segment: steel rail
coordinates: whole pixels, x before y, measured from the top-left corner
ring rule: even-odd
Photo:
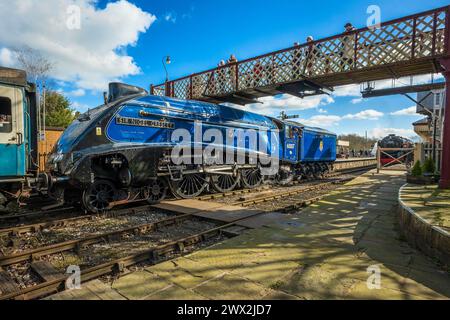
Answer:
[[[285,192],[281,192],[276,194],[259,197],[247,200],[239,201],[233,203],[232,205],[246,207],[257,204],[267,202],[273,200],[283,199],[288,197],[297,195],[301,193],[319,190],[324,187],[327,186],[344,183],[350,181],[354,179],[353,177],[349,178],[346,178],[335,181],[331,181],[322,183],[308,187],[304,188],[300,188],[297,190],[293,190]],[[370,168],[375,168],[376,165],[371,165],[371,166],[337,172],[336,171],[335,176],[368,170]],[[327,178],[334,177],[332,176],[328,176]]]
[[[83,270],[81,274],[81,280],[83,284],[88,281],[113,272],[119,272],[125,268],[136,264],[148,261],[152,264],[157,264],[161,256],[169,253],[176,252],[183,253],[186,247],[190,247],[209,239],[216,234],[220,234],[223,230],[233,226],[242,221],[265,214],[265,212],[260,212],[246,217],[237,219],[221,226],[217,227],[186,237],[164,244],[143,252],[109,262]],[[0,300],[9,300],[13,299],[20,300],[24,300],[35,299],[58,291],[63,288],[69,276],[64,274],[60,278],[18,291],[0,296]]]
[[[195,199],[202,201],[214,200],[216,199],[234,196],[251,193],[262,191],[270,189],[270,186],[266,185],[261,187],[253,189],[248,189],[248,188],[240,190],[236,190],[224,193],[216,193],[198,197]],[[327,175],[327,177],[331,177],[336,176],[342,174],[356,172],[364,170],[368,168],[376,167],[376,158],[366,158],[368,159],[354,160],[349,160],[341,161],[338,163],[352,163],[370,161],[375,161],[375,163],[369,165],[352,168],[344,169],[340,169]],[[303,182],[297,182],[298,185]],[[304,182],[309,182],[308,180]]]
[[[261,197],[257,197],[249,200],[237,201],[231,204],[231,205],[235,206],[239,206],[246,207],[274,200],[277,200],[292,196],[294,196],[304,192],[307,192],[319,190],[326,186],[336,184],[333,182],[327,182],[304,188],[300,188],[296,190],[293,190],[274,194]]]
[[[3,267],[32,260],[36,260],[41,257],[72,250],[80,250],[84,247],[102,242],[105,240],[110,240],[121,235],[132,233],[138,234],[157,230],[158,228],[170,226],[187,219],[193,217],[193,214],[186,214],[184,215],[180,215],[168,218],[155,222],[143,224],[115,231],[113,231],[96,235],[90,235],[81,239],[71,240],[35,249],[22,252],[7,256],[0,256],[0,267]]]
[[[105,218],[136,214],[147,210],[154,209],[151,205],[146,205],[133,208],[122,209],[109,211],[99,214],[94,214],[86,215],[63,219],[53,220],[41,222],[20,226],[15,226],[7,228],[0,229],[0,236],[10,235],[11,236],[15,236],[23,234],[32,232],[33,233],[46,229],[51,228],[62,227],[76,222],[80,222],[86,220],[90,220],[94,219],[98,217]]]
[[[196,199],[202,201],[213,200],[230,196],[235,196],[245,194],[262,191],[270,189],[270,185],[269,187],[268,185],[253,189],[248,189],[248,188],[240,190],[230,191],[231,192],[221,193],[211,194],[199,197]]]
[[[0,217],[0,224],[4,221],[11,220],[24,220],[25,218],[29,218],[44,215],[53,215],[61,213],[63,213],[67,211],[75,209],[74,207],[62,207],[64,208],[60,208],[46,211],[35,211],[19,214],[12,214],[1,216]]]

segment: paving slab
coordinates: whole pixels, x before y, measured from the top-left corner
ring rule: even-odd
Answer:
[[[191,290],[188,290],[174,285],[148,296],[145,300],[172,300],[176,301],[185,300],[205,300],[206,298],[197,293],[196,293]]]
[[[263,214],[259,216],[246,219],[242,221],[237,223],[237,225],[251,229],[258,229],[275,223],[280,221],[289,220],[289,219],[285,214],[274,212],[271,213]]]
[[[209,265],[190,259],[184,258],[180,258],[173,261],[165,262],[145,269],[148,270],[147,271],[175,284],[176,286],[187,289],[191,289],[205,282],[225,274],[224,270],[217,269]]]
[[[206,210],[193,215],[200,218],[212,219],[221,222],[228,223],[254,216],[262,212],[261,210],[250,210],[245,208],[232,206],[222,206],[214,210]]]
[[[57,294],[50,296],[44,300],[126,300],[126,298],[121,295],[116,291],[114,290],[108,285],[99,280],[93,280],[81,286],[81,289],[77,290],[67,290]]]
[[[260,300],[271,293],[272,290],[256,283],[233,275],[225,275],[222,277],[216,278],[199,286],[194,289],[194,292],[213,300],[242,300],[246,299],[255,300]]]
[[[133,300],[139,300],[144,299],[151,295],[172,285],[171,283],[160,277],[156,275],[146,271],[138,271],[122,277],[113,283],[112,288],[122,295],[128,299]]]

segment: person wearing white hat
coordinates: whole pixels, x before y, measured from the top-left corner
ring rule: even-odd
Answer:
[[[354,26],[349,22],[344,26],[346,35],[342,38],[342,42],[340,55],[342,60],[341,63],[341,71],[345,71],[352,67],[354,62],[355,46],[355,39],[353,34],[349,34],[356,30]]]

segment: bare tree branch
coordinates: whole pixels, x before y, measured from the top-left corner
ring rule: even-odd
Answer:
[[[27,73],[30,81],[37,83],[44,82],[48,76],[54,65],[47,59],[38,51],[27,46],[20,48],[14,49],[17,59],[22,69],[24,69]]]

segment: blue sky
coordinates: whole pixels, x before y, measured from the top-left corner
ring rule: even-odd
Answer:
[[[74,107],[82,111],[102,103],[101,90],[111,78],[147,88],[152,84],[164,82],[165,75],[161,60],[166,54],[173,58],[168,70],[172,79],[211,68],[234,52],[240,60],[290,46],[297,41],[302,42],[310,34],[317,39],[342,32],[344,23],[351,21],[358,28],[366,25],[368,6],[374,4],[380,7],[383,21],[447,5],[446,1],[431,0],[427,1],[380,0],[374,1],[349,0],[331,1],[256,0],[236,1],[187,0],[167,1],[121,0],[119,4],[115,1],[63,0],[62,3],[82,3],[81,14],[89,17],[90,22],[82,25],[78,35],[73,32],[60,39],[61,47],[73,47],[70,52],[62,53],[53,48],[58,47],[57,36],[53,35],[46,46],[44,41],[35,41],[27,22],[17,24],[17,36],[26,35],[35,42],[38,48],[61,62],[53,75],[55,88],[69,95]],[[410,107],[414,104],[402,96],[389,97],[360,101],[352,88],[353,95],[346,90],[331,98],[320,97],[304,106],[295,108],[296,101],[285,96],[281,100],[269,99],[264,107],[249,106],[250,110],[258,110],[275,115],[285,108],[289,114],[297,114],[307,123],[322,125],[338,133],[353,133],[364,134],[366,130],[372,135],[387,133],[386,129],[407,135],[411,134],[411,123],[421,118],[406,110],[397,115],[391,114]],[[14,60],[8,50],[17,45],[12,38],[0,34],[0,64],[13,64]],[[16,6],[7,0],[0,0],[0,6]],[[22,16],[29,10],[31,15],[36,8],[21,8]],[[58,10],[54,8],[48,15],[51,21]],[[40,31],[50,35],[52,25]],[[102,30],[102,25],[109,25],[108,30]],[[100,22],[96,25],[91,23],[95,18]],[[73,38],[70,43],[63,42],[69,37]],[[61,7],[62,15],[65,8]]]

